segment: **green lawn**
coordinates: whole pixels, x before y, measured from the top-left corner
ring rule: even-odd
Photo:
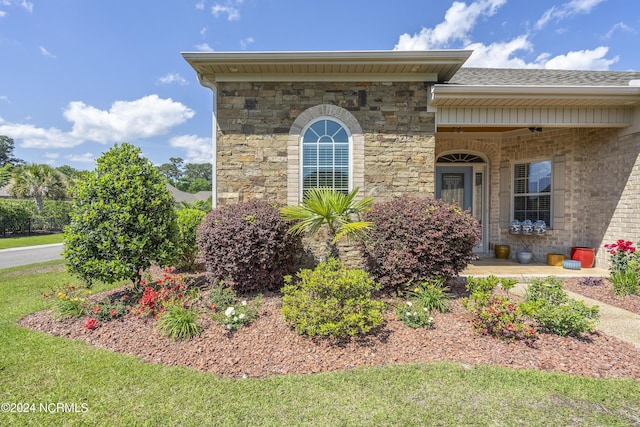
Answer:
[[[53,234],[33,236],[24,237],[6,238],[0,238],[0,250],[4,249],[31,246],[59,243],[63,243],[63,233]]]
[[[587,379],[560,374],[483,366],[465,369],[454,363],[408,364],[313,375],[276,376],[265,379],[231,380],[189,369],[144,363],[134,357],[92,347],[84,343],[51,336],[17,327],[16,322],[21,316],[46,307],[48,303],[39,296],[47,285],[73,281],[64,270],[62,260],[30,266],[0,270],[0,403],[33,403],[38,411],[41,405],[53,410],[58,403],[75,404],[78,412],[31,412],[21,413],[0,412],[0,426],[93,425],[97,426],[224,425],[294,426],[299,425],[336,426],[368,426],[481,425],[514,426],[600,425],[615,426],[637,425],[640,421],[640,381]],[[96,286],[96,290],[104,290],[107,286]]]

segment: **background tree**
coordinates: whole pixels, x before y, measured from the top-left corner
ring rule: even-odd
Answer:
[[[4,135],[0,135],[0,168],[8,164],[15,165],[23,164],[24,161],[13,156],[14,144],[14,140],[9,137]]]
[[[9,191],[12,196],[20,198],[33,198],[36,203],[36,207],[38,212],[42,211],[44,199],[59,200],[66,198],[67,194],[66,181],[64,175],[50,166],[45,164],[32,164],[15,167],[12,172],[11,186]]]
[[[139,285],[143,271],[153,264],[166,265],[174,259],[177,236],[175,202],[166,188],[166,180],[149,160],[140,156],[140,149],[124,142],[121,146],[116,145],[97,160],[97,168],[78,184],[70,224],[64,231],[64,254],[70,272],[84,279],[90,285],[95,279],[110,283],[123,279],[130,279],[135,285]]]
[[[183,175],[184,163],[184,159],[177,157],[171,157],[169,163],[165,163],[157,167],[158,171],[167,179],[170,184],[176,186],[179,180]]]
[[[200,191],[210,191],[212,184],[212,167],[211,163],[204,163],[200,164],[192,163],[184,163],[184,159],[177,157],[171,157],[169,163],[165,163],[157,167],[158,171],[166,178],[168,182],[179,190],[191,193],[196,193]]]

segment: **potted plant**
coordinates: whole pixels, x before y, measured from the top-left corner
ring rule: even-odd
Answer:
[[[509,258],[510,250],[510,245],[502,244],[496,244],[494,248],[494,250],[495,258],[502,259],[507,259]]]
[[[533,257],[533,256],[532,252],[524,250],[520,251],[516,251],[516,257],[519,263],[522,264],[526,264],[530,263]]]

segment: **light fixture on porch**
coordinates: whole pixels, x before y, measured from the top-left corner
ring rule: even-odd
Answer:
[[[540,127],[530,127],[528,128],[531,133],[538,132],[542,132],[542,128]]]

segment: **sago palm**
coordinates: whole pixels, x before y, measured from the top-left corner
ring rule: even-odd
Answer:
[[[297,221],[289,230],[295,234],[306,233],[314,236],[324,224],[328,231],[326,246],[328,257],[338,258],[338,250],[336,244],[341,238],[363,238],[366,234],[367,229],[371,227],[373,223],[361,220],[360,216],[369,210],[373,202],[373,198],[367,197],[360,200],[355,200],[359,188],[357,188],[346,194],[330,188],[317,188],[306,191],[302,202],[296,206],[287,206],[282,208],[281,213],[285,220]]]

